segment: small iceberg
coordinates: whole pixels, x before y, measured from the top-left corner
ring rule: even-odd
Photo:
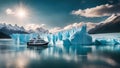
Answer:
[[[114,39],[96,39],[94,43],[96,45],[115,45],[120,44],[118,40]]]

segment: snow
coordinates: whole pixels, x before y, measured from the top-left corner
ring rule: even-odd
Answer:
[[[9,34],[19,32],[25,32],[25,31],[24,27],[20,27],[15,24],[15,25],[8,24],[4,23],[0,23],[0,28],[1,32],[3,32],[7,34]]]
[[[4,27],[4,24],[0,24],[0,29]]]
[[[41,27],[36,27],[36,29],[35,30],[30,28],[29,27],[27,31],[22,25],[21,27],[16,24],[14,25],[4,23],[0,23],[0,30],[4,30],[2,31],[8,34],[15,33],[25,32],[30,33],[47,33],[50,32],[46,29]],[[7,31],[4,31],[5,30]]]
[[[118,17],[116,14],[113,14],[104,21],[103,22],[103,23],[107,23],[112,21]]]

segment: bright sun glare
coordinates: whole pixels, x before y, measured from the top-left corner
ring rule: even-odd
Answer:
[[[19,9],[17,12],[17,16],[21,18],[24,18],[26,15],[26,11],[23,9]]]

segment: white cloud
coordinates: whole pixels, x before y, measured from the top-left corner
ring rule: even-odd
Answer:
[[[76,10],[72,11],[72,14],[83,16],[88,17],[96,17],[107,16],[111,16],[113,14],[120,14],[120,5],[119,4],[115,5],[114,5],[104,4],[106,5],[102,5],[91,8],[89,8],[82,10],[80,9],[76,11],[74,11]]]
[[[83,25],[80,23],[74,23],[69,25],[68,25],[62,28],[60,27],[56,27],[49,30],[49,32],[53,33],[57,33],[58,32],[67,30],[71,29],[75,27],[78,28],[76,27]]]
[[[33,24],[29,24],[25,26],[25,29],[28,30],[33,29],[31,30],[36,30],[38,28],[45,28],[45,24],[39,24],[41,25]]]
[[[83,24],[81,23],[74,23],[69,25],[68,25],[64,27],[64,30],[72,29],[73,27],[77,27],[76,28],[81,26]]]
[[[57,27],[50,29],[49,32],[54,33],[56,33],[62,31],[62,28],[58,27]]]
[[[16,13],[14,12],[13,11],[13,10],[9,8],[7,10],[6,8],[6,13],[9,14],[13,15],[14,14]]]
[[[79,22],[81,23],[74,23],[66,26],[62,28],[58,27],[56,27],[52,29],[48,30],[50,31],[48,32],[55,33],[62,31],[69,30],[73,28],[77,28],[81,27],[84,22]],[[86,25],[87,23],[87,28],[88,30],[95,27],[97,24],[98,23],[87,22]]]
[[[28,11],[24,8],[20,8],[14,9],[7,8],[9,9],[6,9],[6,13],[7,15],[11,15],[16,16],[22,18],[26,17],[28,14],[26,11]]]
[[[87,24],[87,30],[89,30],[95,27],[97,27],[95,26],[99,24],[100,23],[95,23],[89,22]]]

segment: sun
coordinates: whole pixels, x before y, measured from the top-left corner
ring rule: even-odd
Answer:
[[[21,18],[27,17],[26,16],[26,11],[23,9],[19,9],[17,12],[17,16]]]

